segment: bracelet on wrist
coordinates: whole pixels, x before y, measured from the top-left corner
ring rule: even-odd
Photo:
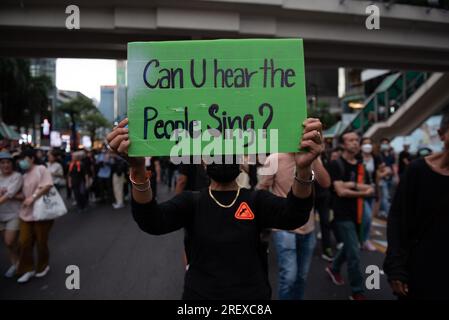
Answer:
[[[152,174],[150,170],[146,171],[145,174],[145,181],[143,182],[136,182],[135,179],[132,174],[132,170],[130,170],[129,179],[133,186],[140,186],[147,185],[149,182],[151,178]]]
[[[306,180],[298,177],[296,172],[294,177],[297,182],[304,185],[308,185],[313,184],[313,183],[315,180],[315,175],[313,170],[311,170],[311,176],[310,180]]]
[[[133,184],[133,189],[139,192],[145,192],[151,189],[151,183],[148,181],[146,186],[145,187],[141,187],[134,185]]]

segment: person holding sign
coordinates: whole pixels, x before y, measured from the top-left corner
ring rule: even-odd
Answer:
[[[307,222],[313,205],[312,186],[315,177],[311,169],[312,162],[322,153],[322,123],[317,119],[306,119],[303,124],[303,134],[299,148],[308,150],[295,153],[296,171],[294,182],[287,198],[278,197],[265,190],[252,191],[240,188],[235,180],[240,172],[239,164],[209,164],[206,169],[211,181],[209,187],[198,193],[186,191],[163,203],[157,203],[153,197],[150,182],[151,173],[146,172],[144,157],[129,158],[130,168],[130,180],[132,184],[132,210],[134,219],[142,230],[152,235],[162,235],[184,228],[188,230],[191,237],[191,257],[190,266],[185,277],[183,299],[270,299],[271,291],[260,248],[260,231],[265,228],[275,228],[289,230],[302,226]],[[110,149],[126,157],[130,144],[127,125],[128,120],[124,119],[107,137]]]

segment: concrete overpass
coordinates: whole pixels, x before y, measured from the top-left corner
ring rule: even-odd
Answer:
[[[369,137],[375,141],[379,141],[383,137],[387,137],[391,139],[397,136],[403,136],[411,134],[418,124],[422,123],[431,116],[443,108],[449,105],[449,73],[434,73],[416,92],[405,101],[397,111],[386,121],[373,124],[363,136]]]
[[[366,15],[365,10],[373,1],[343,0],[153,0],[76,0],[80,10],[80,30],[69,30],[65,28],[66,13],[64,9],[75,1],[55,0],[2,0],[0,4],[0,55],[7,56],[112,58],[126,58],[126,43],[131,41],[263,37],[300,37],[305,39],[306,65],[311,66],[340,66],[374,68],[449,71],[449,11],[397,4],[389,6],[379,3],[381,30],[367,30],[365,26]]]

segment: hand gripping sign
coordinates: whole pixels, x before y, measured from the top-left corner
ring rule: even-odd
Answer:
[[[182,41],[154,42],[134,42],[128,44],[128,110],[130,139],[132,143],[129,152],[130,156],[177,156],[236,154],[249,154],[297,151],[300,136],[302,132],[301,124],[306,117],[306,101],[303,44],[301,39],[245,39],[240,40]]]

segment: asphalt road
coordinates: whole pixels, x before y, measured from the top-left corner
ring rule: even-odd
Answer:
[[[39,279],[35,278],[25,284],[17,284],[15,279],[6,279],[0,276],[0,299],[177,299],[181,298],[184,273],[182,231],[162,236],[154,236],[146,234],[139,229],[132,218],[129,207],[115,211],[108,205],[93,205],[85,212],[81,213],[71,210],[68,214],[56,221],[52,230],[49,243],[51,256],[51,271],[46,277]],[[347,299],[350,291],[348,286],[335,287],[323,272],[327,263],[320,258],[319,241],[310,270],[305,299]],[[379,252],[362,252],[362,261],[363,271],[368,264],[381,267],[384,256],[384,226],[380,224],[374,228],[378,242]],[[66,289],[66,267],[74,264],[80,269],[80,290],[70,290]],[[394,299],[389,288],[384,275],[381,275],[380,290],[373,289],[366,292],[367,297],[371,299]],[[270,246],[270,279],[273,289],[273,299],[277,299],[277,269],[274,247]],[[2,273],[9,267],[4,246],[0,245],[0,270]],[[168,198],[173,194],[162,184],[159,193],[160,201]]]

